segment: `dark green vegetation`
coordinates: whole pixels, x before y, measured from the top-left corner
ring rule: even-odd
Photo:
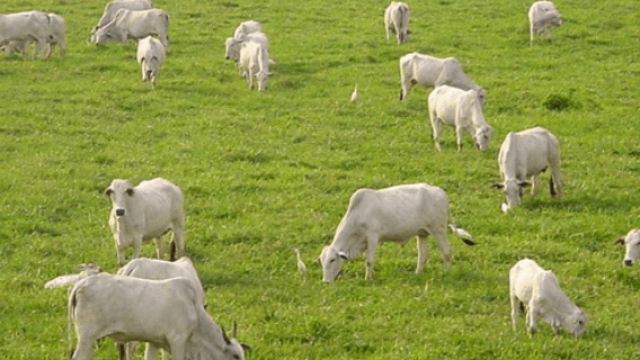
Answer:
[[[640,69],[640,3],[635,0],[555,2],[565,21],[549,41],[528,45],[527,1],[410,1],[412,42],[401,46],[385,39],[382,17],[388,1],[252,0],[200,1],[154,1],[171,15],[169,52],[154,92],[142,83],[133,45],[90,46],[89,31],[98,21],[105,2],[78,0],[3,0],[0,13],[37,9],[64,15],[68,25],[68,55],[62,60],[57,53],[48,61],[0,55],[0,353],[4,359],[63,359],[68,355],[66,291],[42,289],[45,282],[61,274],[72,273],[76,264],[92,260],[111,272],[117,271],[115,250],[107,221],[110,204],[103,192],[113,178],[128,178],[134,183],[161,175],[181,186],[186,196],[187,248],[206,288],[210,314],[227,329],[237,320],[240,340],[253,346],[249,359],[629,359],[640,354],[639,298],[640,276],[637,268],[622,268],[623,249],[611,243],[638,224]],[[457,223],[475,236],[478,245],[472,249],[450,235],[453,251],[452,270],[445,275],[435,243],[424,274],[413,274],[418,254],[413,241],[405,247],[387,243],[378,249],[373,281],[365,282],[362,258],[349,261],[340,280],[327,285],[321,283],[321,269],[314,262],[322,247],[329,243],[355,189],[426,181],[447,190]],[[430,139],[424,88],[413,88],[406,102],[399,102],[399,56],[415,51],[441,57],[456,56],[473,80],[487,89],[485,116],[496,132],[486,153],[475,151],[468,136],[462,154],[456,151],[454,131],[446,130],[441,154]],[[496,155],[505,134],[538,125],[549,128],[560,140],[565,189],[562,200],[551,199],[546,188],[538,198],[524,197],[523,206],[504,216],[500,211],[501,194],[488,187],[499,179]],[[565,291],[590,317],[586,336],[577,340],[564,333],[556,338],[545,323],[533,338],[526,336],[522,319],[515,334],[510,325],[507,270],[525,255],[554,271]],[[272,75],[265,94],[249,90],[231,63],[224,61],[224,41],[241,21],[259,19],[271,41]],[[116,349],[108,340],[97,347],[95,359],[115,359]],[[300,247],[310,272],[298,274],[293,248]],[[358,104],[347,100],[356,82],[361,95]],[[142,252],[151,257],[155,246],[148,244]]]

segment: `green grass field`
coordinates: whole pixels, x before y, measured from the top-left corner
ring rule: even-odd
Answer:
[[[564,24],[553,32],[553,39],[529,46],[527,12],[531,1],[410,1],[412,42],[399,46],[394,39],[386,42],[382,18],[388,1],[257,0],[185,1],[158,0],[153,3],[171,14],[170,45],[155,91],[142,83],[133,43],[97,47],[89,43],[90,31],[102,14],[105,1],[61,0],[5,0],[0,7],[0,14],[37,9],[62,15],[67,21],[68,52],[64,59],[57,54],[47,60],[0,54],[0,349],[2,359],[64,359],[68,356],[67,295],[64,289],[44,290],[43,284],[56,276],[75,272],[75,264],[96,260],[107,272],[117,271],[115,246],[107,222],[111,202],[102,194],[113,178],[128,178],[134,183],[160,176],[179,184],[185,194],[187,253],[194,261],[204,285],[211,316],[228,329],[237,320],[239,340],[254,347],[247,359],[631,359],[640,356],[639,267],[622,268],[623,249],[612,242],[639,224],[640,126],[640,3],[635,0],[555,2]],[[323,246],[328,245],[355,189],[424,182],[446,189],[457,224],[473,234],[478,246],[468,247],[450,234],[453,256],[451,271],[445,274],[435,241],[430,240],[431,256],[423,274],[415,275],[416,247],[385,244],[378,248],[373,281],[365,281],[362,257],[348,261],[339,280],[323,285],[321,268],[315,261]],[[426,107],[427,90],[415,87],[405,102],[399,102],[399,57],[413,51],[440,57],[456,56],[474,81],[487,89],[485,116],[495,132],[488,152],[476,152],[469,136],[461,153],[456,152],[454,131],[445,129],[441,154],[434,149]],[[505,216],[499,209],[503,196],[489,186],[499,180],[497,152],[506,134],[538,125],[548,128],[560,139],[564,188],[562,200],[550,199],[547,188],[536,198],[525,195],[522,206]],[[516,333],[511,327],[507,274],[512,264],[527,256],[556,273],[565,292],[590,317],[586,335],[576,340],[564,331],[557,338],[544,322],[534,337],[527,336],[522,316]],[[272,73],[265,94],[249,90],[230,61],[224,61],[224,41],[241,21],[259,19],[271,42]],[[116,359],[116,348],[109,339],[96,346],[94,359]],[[297,273],[294,249],[299,247],[310,271]],[[565,110],[548,110],[547,103],[564,98]],[[353,105],[348,98],[357,82],[361,99]],[[156,247],[148,243],[142,254],[151,257]]]

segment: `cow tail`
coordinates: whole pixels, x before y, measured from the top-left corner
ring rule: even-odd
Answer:
[[[557,194],[555,190],[553,176],[551,176],[549,183],[550,189],[550,193],[552,197],[555,197]]]
[[[170,260],[175,262],[176,258],[177,247],[175,239],[172,239],[170,243]]]
[[[74,319],[73,316],[75,309],[77,305],[77,299],[76,294],[79,287],[74,286],[70,293],[69,297],[68,308],[68,318],[67,331],[69,347],[69,358],[73,358],[74,352],[74,348],[72,330],[72,324]]]

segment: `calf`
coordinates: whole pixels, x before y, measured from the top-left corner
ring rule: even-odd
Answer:
[[[515,332],[518,319],[519,309],[527,305],[526,323],[528,331],[532,334],[537,330],[537,317],[542,317],[544,321],[551,325],[557,336],[560,326],[576,337],[582,335],[585,331],[587,323],[587,318],[580,308],[573,303],[565,294],[560,287],[556,277],[553,272],[545,270],[534,261],[529,259],[523,259],[514,265],[510,271],[510,291],[511,313],[513,325]]]
[[[551,32],[553,28],[561,25],[562,23],[559,12],[555,8],[554,4],[550,1],[538,1],[533,3],[529,10],[528,15],[530,26],[530,44],[533,44],[535,32],[545,35],[549,40],[551,37]]]
[[[540,185],[540,174],[550,167],[552,172],[549,184],[551,197],[561,197],[563,184],[560,171],[560,160],[559,143],[556,137],[543,127],[536,127],[516,133],[510,132],[506,137],[500,148],[498,159],[501,177],[503,182],[492,185],[493,188],[502,189],[506,197],[506,204],[503,208],[505,212],[515,207],[519,206],[524,188],[532,185],[524,180],[528,178],[533,179],[532,196],[535,196]]]
[[[409,34],[411,33],[408,28],[409,20],[409,8],[406,3],[393,1],[385,10],[384,19],[386,34],[386,39],[389,40],[390,36],[390,31],[396,34],[398,44],[406,43],[409,42]]]
[[[239,64],[242,75],[247,80],[250,89],[254,89],[254,79],[258,81],[258,90],[264,92],[266,89],[268,77],[271,73],[269,71],[269,57],[268,50],[262,43],[251,41],[245,41],[242,46],[240,52]]]
[[[632,229],[627,235],[616,240],[615,244],[625,245],[626,250],[625,255],[623,261],[623,265],[629,267],[633,265],[637,261],[640,256],[640,229]]]
[[[152,88],[154,89],[159,69],[165,58],[165,48],[160,41],[159,41],[149,36],[142,39],[138,42],[136,58],[142,69],[142,81],[144,82],[151,81]]]
[[[93,37],[96,46],[108,41],[126,44],[128,39],[135,39],[136,41],[151,35],[158,36],[161,43],[167,50],[168,46],[167,34],[169,25],[169,15],[164,10],[158,9],[154,9],[134,11],[126,9],[119,9],[116,13],[114,19],[105,25],[94,30]]]
[[[426,88],[447,85],[464,90],[476,90],[482,106],[485,98],[485,90],[473,82],[462,69],[462,67],[457,59],[451,57],[443,59],[417,53],[411,53],[401,57],[400,61],[401,87],[400,100],[406,99],[409,91],[415,83],[419,84]]]
[[[193,281],[185,278],[176,278],[165,280],[149,280],[103,274],[83,279],[78,282],[70,292],[68,305],[70,329],[74,324],[78,340],[76,348],[72,353],[72,360],[87,360],[91,358],[93,345],[98,339],[109,337],[118,343],[137,341],[147,342],[146,360],[155,359],[159,348],[171,354],[175,360],[198,359],[244,360],[244,351],[247,347],[235,340],[235,325],[231,340],[217,325],[204,309]]]
[[[449,125],[455,127],[457,137],[458,151],[462,150],[462,137],[465,130],[474,138],[474,142],[476,146],[480,151],[484,151],[488,148],[489,142],[493,134],[493,128],[486,123],[484,118],[481,104],[476,91],[472,90],[466,91],[445,85],[433,89],[428,98],[428,105],[430,118],[433,130],[433,136],[437,150],[441,152],[440,142],[440,138],[444,125]]]
[[[329,282],[335,279],[341,270],[344,261],[365,252],[366,279],[372,279],[375,253],[378,243],[388,241],[404,244],[412,237],[417,236],[418,242],[418,259],[416,273],[421,272],[427,260],[427,236],[434,236],[443,255],[445,270],[450,268],[450,245],[447,240],[447,225],[450,219],[450,212],[447,194],[440,188],[420,183],[392,187],[380,190],[359,189],[352,195],[347,212],[338,226],[333,242],[322,250],[319,260],[323,268],[323,282]],[[469,234],[451,224],[452,229],[467,245],[474,245]]]
[[[184,253],[184,226],[183,195],[179,187],[162,178],[144,181],[134,188],[128,180],[115,179],[105,191],[105,195],[111,199],[113,207],[110,213],[109,224],[113,233],[117,251],[119,266],[125,266],[125,249],[134,246],[133,258],[139,258],[142,243],[154,239],[157,247],[157,258],[164,259],[164,247],[161,239],[169,230],[173,230],[173,237],[171,241],[171,260],[176,260],[175,249],[177,247],[177,257],[182,257]]]

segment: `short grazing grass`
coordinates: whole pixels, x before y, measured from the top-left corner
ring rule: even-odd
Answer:
[[[89,44],[89,31],[100,17],[104,3],[75,0],[4,1],[1,13],[38,9],[63,15],[68,23],[68,54],[63,60],[57,53],[47,61],[0,54],[0,88],[2,92],[0,127],[0,351],[5,359],[60,359],[68,356],[66,291],[42,289],[45,282],[59,275],[74,272],[74,265],[91,259],[112,273],[117,270],[113,241],[107,223],[110,204],[102,193],[113,178],[128,178],[134,183],[161,175],[181,186],[186,196],[187,247],[205,286],[210,315],[227,328],[237,320],[240,340],[253,346],[249,359],[611,359],[629,359],[640,355],[636,310],[640,279],[637,268],[621,268],[622,250],[611,243],[638,224],[639,126],[638,52],[640,3],[632,0],[555,2],[565,21],[550,40],[528,45],[527,1],[462,1],[411,2],[411,43],[401,46],[385,40],[382,17],[387,1],[220,1],[157,1],[154,5],[171,13],[170,48],[155,92],[141,83],[133,44],[96,47]],[[444,273],[439,252],[431,241],[431,258],[422,274],[415,275],[416,246],[383,245],[378,249],[374,279],[365,283],[363,260],[348,261],[340,280],[322,285],[320,267],[314,263],[322,247],[329,243],[354,190],[425,181],[447,190],[456,222],[474,235],[478,245],[472,249],[450,235],[454,257],[450,273]],[[427,90],[415,87],[406,101],[399,103],[399,56],[415,51],[441,57],[456,56],[473,80],[487,89],[485,116],[496,131],[488,152],[476,152],[467,136],[462,153],[456,151],[454,131],[445,130],[442,153],[435,152],[426,110]],[[506,216],[499,211],[502,195],[488,187],[499,179],[496,155],[505,134],[538,125],[546,127],[560,138],[565,189],[562,200],[550,199],[546,186],[538,198],[525,197],[522,206]],[[534,337],[527,337],[522,316],[516,333],[512,330],[508,297],[508,268],[525,256],[554,271],[567,294],[588,314],[590,322],[585,337],[555,336],[545,323]],[[272,73],[266,94],[248,90],[232,63],[224,61],[224,41],[242,20],[259,19],[271,42]],[[115,358],[115,348],[108,340],[97,345],[95,359]],[[310,271],[303,275],[296,271],[294,250],[299,247]],[[354,105],[347,100],[357,82],[361,99]],[[153,256],[153,245],[144,246],[144,256]]]

